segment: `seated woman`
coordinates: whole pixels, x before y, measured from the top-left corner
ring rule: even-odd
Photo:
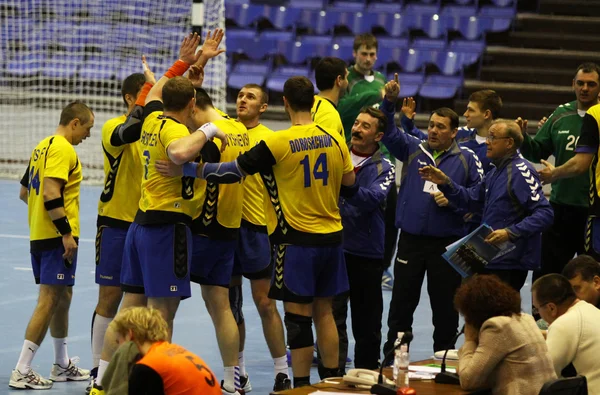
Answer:
[[[461,387],[466,390],[490,389],[493,394],[502,394],[537,395],[544,383],[556,378],[551,358],[544,339],[532,316],[521,312],[521,301],[520,294],[507,284],[499,280],[496,276],[478,275],[467,281],[458,289],[454,299],[455,308],[465,318],[465,342],[459,351],[459,362],[458,371]]]

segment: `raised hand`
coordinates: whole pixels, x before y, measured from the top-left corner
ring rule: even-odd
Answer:
[[[196,63],[200,57],[203,51],[196,52],[200,42],[200,38],[197,33],[191,33],[187,36],[186,36],[182,42],[179,52],[179,59],[190,65],[192,65]]]
[[[192,65],[189,70],[188,75],[188,79],[191,81],[195,88],[203,87],[202,86],[204,78],[204,69],[202,66],[196,65]]]
[[[528,121],[526,120],[524,120],[520,117],[519,117],[514,121],[517,123],[521,130],[521,132],[524,136],[527,132],[527,127]]]
[[[545,160],[541,160],[541,164],[542,164],[546,167],[537,171],[543,184],[550,184],[554,181],[553,178],[553,172],[555,168],[555,166],[554,166]]]
[[[412,120],[413,120],[416,114],[415,109],[416,111],[416,101],[412,98],[414,97],[407,97],[409,98],[404,98],[402,103],[401,112],[408,118]]]
[[[396,102],[398,97],[400,93],[400,86],[397,73],[395,73],[394,77],[395,78],[387,83],[386,84],[384,88],[385,90],[385,96],[388,101],[392,102]]]
[[[544,117],[538,122],[537,127],[538,125],[538,130],[542,128],[541,127],[545,124],[548,119],[547,117]]]
[[[224,36],[224,29],[216,29],[214,32],[208,31],[206,38],[202,46],[202,57],[207,60],[217,56],[226,51],[224,49],[218,49]]]
[[[142,55],[142,64],[145,81],[153,85],[157,82],[156,81],[154,74],[150,69],[147,62],[145,55]]]
[[[422,179],[432,182],[439,185],[449,183],[449,179],[447,175],[439,169],[435,167],[431,166],[425,166],[419,169],[419,173]]]

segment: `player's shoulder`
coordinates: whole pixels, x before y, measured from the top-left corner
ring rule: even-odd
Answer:
[[[538,175],[534,165],[526,159],[520,154],[512,162],[512,167],[517,170],[517,172],[527,178],[531,177],[531,174]]]
[[[596,104],[588,109],[587,114],[591,115],[592,116],[598,121],[600,122],[600,104]]]
[[[117,117],[112,118],[106,121],[103,125],[102,129],[103,133],[107,130],[111,131],[117,126],[125,122],[127,118],[127,116],[123,114]]]

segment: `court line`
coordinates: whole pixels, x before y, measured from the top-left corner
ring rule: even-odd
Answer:
[[[7,238],[20,239],[24,239],[29,240],[29,236],[19,235],[4,234],[0,234],[0,238]],[[95,239],[81,238],[78,240],[81,242],[95,242]]]

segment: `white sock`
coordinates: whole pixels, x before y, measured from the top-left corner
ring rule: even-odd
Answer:
[[[64,368],[67,368],[69,365],[69,359],[68,355],[66,338],[52,338],[54,345],[55,363]]]
[[[274,358],[273,357],[274,364],[274,368],[275,378],[279,372],[287,375],[289,376],[288,369],[287,355],[284,354],[282,357]]]
[[[110,323],[112,319],[95,314],[95,315],[92,327],[92,353],[93,363],[92,367],[94,368],[98,367],[101,356],[105,334]]]
[[[29,340],[25,340],[22,349],[18,362],[15,369],[19,371],[19,372],[23,374],[27,374],[30,370],[32,361],[36,353],[39,348],[39,346]]]
[[[101,386],[102,386],[102,382],[103,376],[110,362],[100,359],[98,368],[97,375],[95,382]]]
[[[231,366],[227,367],[224,367],[224,384],[227,388],[236,389],[240,389],[240,373],[239,366]]]
[[[240,374],[241,378],[242,377],[246,376],[247,373],[246,372],[244,358],[244,353],[242,350],[238,355],[238,362]]]

